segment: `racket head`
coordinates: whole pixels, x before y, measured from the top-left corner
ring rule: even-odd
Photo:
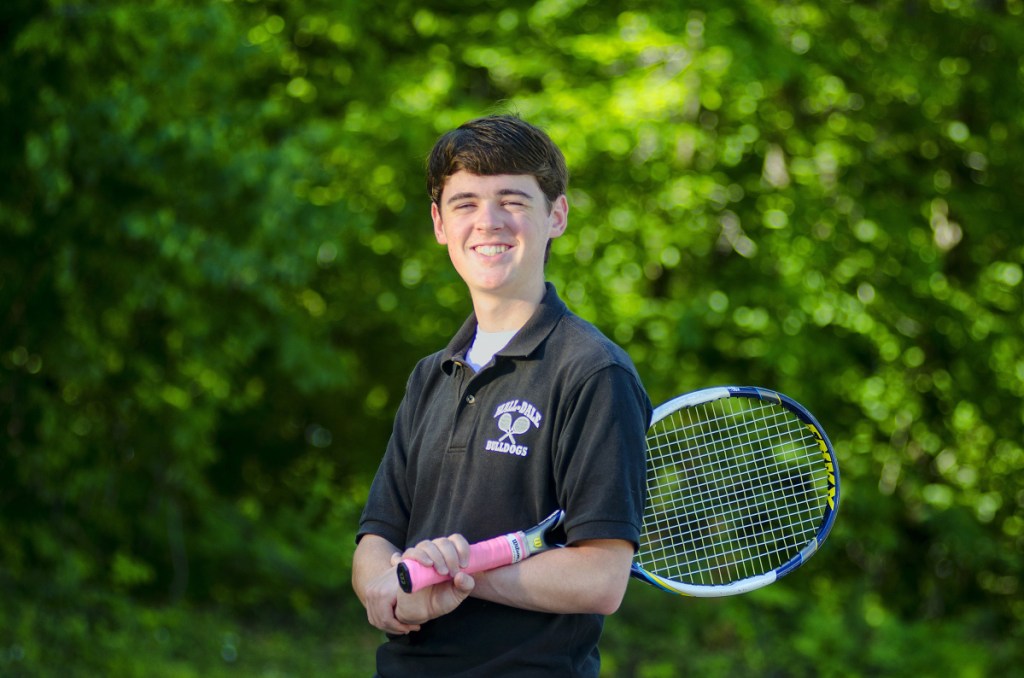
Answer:
[[[834,449],[819,421],[798,402],[780,393],[757,387],[724,386],[699,390],[672,399],[655,409],[648,433],[648,497],[640,546],[631,566],[633,575],[660,589],[683,595],[711,597],[739,594],[768,585],[805,563],[824,541],[833,526],[839,504],[839,471]]]

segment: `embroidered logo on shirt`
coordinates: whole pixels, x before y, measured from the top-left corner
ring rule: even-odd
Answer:
[[[535,406],[525,400],[512,400],[499,405],[494,414],[494,418],[502,436],[486,441],[485,450],[519,456],[527,456],[529,452],[528,446],[520,444],[516,437],[528,433],[531,427],[539,428],[542,416]]]

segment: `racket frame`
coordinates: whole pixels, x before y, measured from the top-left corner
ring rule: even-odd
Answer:
[[[675,581],[647,571],[634,560],[631,566],[631,575],[663,591],[680,595],[698,597],[719,597],[745,593],[768,585],[796,569],[804,563],[815,553],[831,531],[838,511],[840,496],[839,469],[834,449],[823,428],[816,418],[801,404],[785,395],[769,389],[747,386],[719,386],[698,390],[678,396],[657,407],[653,412],[649,429],[668,416],[680,410],[728,398],[746,398],[774,403],[792,412],[811,432],[821,452],[827,473],[827,499],[822,519],[815,534],[801,550],[787,561],[768,572],[727,583],[706,585]]]

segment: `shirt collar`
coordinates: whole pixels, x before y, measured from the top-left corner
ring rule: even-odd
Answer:
[[[517,333],[509,344],[498,353],[503,356],[529,358],[548,336],[561,318],[569,312],[567,307],[558,295],[553,284],[546,281],[544,296],[535,312],[527,322]],[[454,362],[471,343],[476,333],[477,323],[475,313],[469,316],[443,351],[441,367],[447,373],[451,373]]]

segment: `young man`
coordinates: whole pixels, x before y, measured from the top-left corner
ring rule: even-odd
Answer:
[[[445,349],[423,359],[414,369],[360,523],[352,583],[373,625],[389,634],[376,656],[381,676],[482,675],[598,676],[602,617],[617,610],[626,588],[630,563],[639,538],[645,495],[645,434],[652,407],[628,356],[590,324],[569,312],[543,274],[550,240],[561,235],[567,226],[566,169],[562,153],[543,131],[513,116],[492,116],[468,122],[438,139],[427,164],[434,233],[468,288],[474,311]],[[470,575],[464,571],[470,543],[535,525],[558,508],[564,509],[567,548],[544,552],[514,565]],[[412,595],[399,591],[395,567],[405,556],[455,577]]]

